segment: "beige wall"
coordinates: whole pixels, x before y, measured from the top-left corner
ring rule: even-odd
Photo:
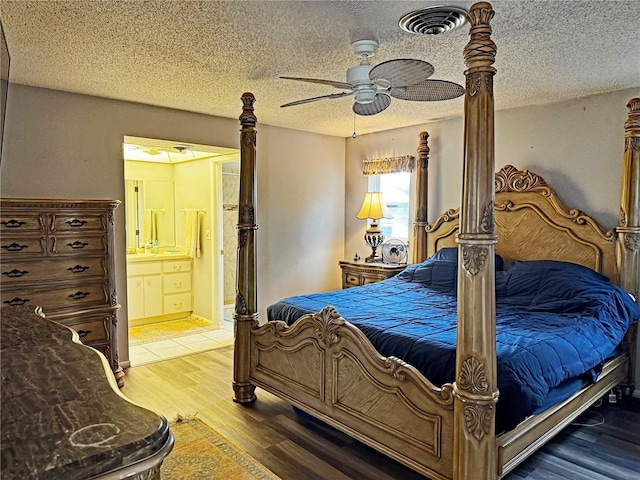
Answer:
[[[341,273],[337,262],[344,257],[344,214],[345,210],[344,139],[308,133],[270,126],[262,126],[258,134],[258,189],[260,198],[257,211],[258,235],[258,279],[259,303],[263,308],[285,296],[337,289],[341,287]],[[309,290],[309,284],[316,285],[315,290]],[[340,243],[334,240],[339,237]]]
[[[2,197],[39,198],[124,199],[124,164],[122,156],[122,142],[125,135],[149,138],[169,139],[182,142],[233,148],[239,148],[239,121],[131,103],[12,84],[9,91],[0,179]],[[344,139],[266,126],[258,124],[258,161],[260,172],[257,216],[258,220],[259,305],[263,309],[270,303],[290,294],[339,288],[340,275],[337,263],[343,256],[344,226]],[[123,306],[119,315],[120,360],[127,362],[126,273],[124,221],[124,207],[116,210],[116,259],[118,299]],[[241,111],[240,90],[238,96],[238,116]],[[259,120],[260,108],[257,102],[256,111]]]

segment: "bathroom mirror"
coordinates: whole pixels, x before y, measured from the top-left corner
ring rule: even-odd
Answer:
[[[144,247],[145,242],[157,240],[160,247],[170,247],[175,246],[175,207],[173,182],[167,181],[133,180],[127,180],[125,184],[126,224],[126,245],[128,249]]]

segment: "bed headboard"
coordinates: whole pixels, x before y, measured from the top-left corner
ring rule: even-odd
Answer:
[[[495,174],[495,207],[493,212],[487,210],[482,218],[489,221],[492,212],[495,220],[495,231],[498,237],[496,252],[502,256],[506,264],[514,260],[539,260],[543,259],[567,261],[587,266],[609,277],[613,283],[617,283],[615,253],[615,231],[602,228],[592,217],[582,211],[565,207],[558,196],[542,177],[527,170],[521,171],[508,164]],[[427,252],[429,256],[441,248],[457,246],[455,239],[459,222],[459,209],[447,211],[426,227],[427,235]]]

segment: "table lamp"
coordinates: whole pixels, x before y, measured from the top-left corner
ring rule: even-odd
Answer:
[[[384,201],[381,192],[366,192],[363,203],[359,212],[356,216],[357,219],[366,219],[368,218],[372,220],[370,227],[366,230],[364,238],[366,243],[371,247],[372,253],[369,257],[365,258],[365,262],[376,262],[382,259],[376,255],[377,247],[381,245],[384,241],[384,236],[378,227],[377,220],[381,218],[392,218]]]

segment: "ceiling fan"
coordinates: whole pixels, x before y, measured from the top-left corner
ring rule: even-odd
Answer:
[[[369,63],[369,57],[374,55],[378,47],[378,42],[374,40],[359,40],[352,43],[354,53],[362,57],[359,65],[348,68],[346,82],[319,79],[282,76],[279,78],[328,85],[346,91],[294,101],[280,106],[285,107],[303,104],[325,99],[335,99],[355,95],[355,101],[352,108],[355,114],[366,116],[377,114],[385,110],[391,104],[391,97],[411,101],[437,101],[453,99],[464,94],[464,88],[454,82],[428,79],[434,72],[434,67],[426,61],[415,59],[395,59],[386,61],[374,66]]]

